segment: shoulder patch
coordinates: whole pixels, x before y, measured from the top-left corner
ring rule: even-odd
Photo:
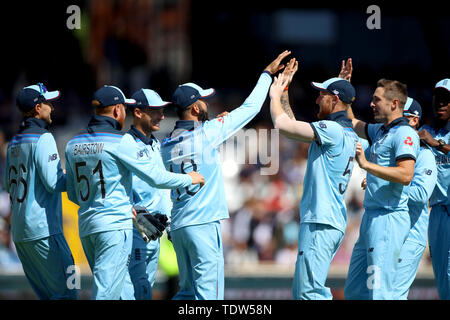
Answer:
[[[413,144],[412,138],[408,136],[405,140],[404,143],[407,145],[412,146]]]

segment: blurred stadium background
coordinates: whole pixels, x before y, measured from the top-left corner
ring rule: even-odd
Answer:
[[[165,99],[169,99],[178,84],[189,82],[216,89],[216,95],[211,101],[210,117],[237,108],[251,91],[261,71],[283,50],[288,49],[301,63],[289,92],[294,112],[298,120],[315,121],[317,109],[315,103],[317,92],[309,86],[309,81],[322,81],[338,74],[341,60],[353,57],[354,73],[352,81],[357,91],[357,98],[353,106],[354,114],[367,121],[372,120],[369,104],[377,80],[381,78],[397,79],[408,84],[408,94],[420,102],[424,110],[424,124],[431,121],[431,89],[438,80],[449,77],[450,20],[441,3],[414,3],[378,4],[381,11],[381,29],[368,30],[366,22],[370,15],[365,10],[373,3],[363,1],[353,5],[338,3],[312,3],[277,1],[273,4],[182,0],[113,0],[67,1],[15,2],[1,11],[0,28],[2,45],[0,96],[0,299],[36,299],[24,276],[9,233],[10,212],[8,195],[4,191],[5,158],[7,143],[19,126],[21,118],[15,104],[15,98],[21,87],[43,81],[50,90],[61,89],[62,95],[53,114],[53,131],[62,159],[66,142],[86,124],[92,113],[90,102],[93,91],[105,84],[117,85],[128,95],[142,87],[154,89]],[[223,223],[223,230],[226,270],[225,299],[291,299],[290,288],[295,265],[299,219],[298,207],[302,192],[308,145],[280,137],[279,173],[271,176],[260,176],[261,164],[241,164],[223,158],[227,195],[231,218]],[[328,283],[336,299],[343,299],[343,288],[353,246],[358,236],[362,209],[363,194],[359,186],[364,174],[356,165],[347,194],[348,226],[344,241],[331,266]],[[63,194],[64,232],[82,274],[80,298],[89,299],[92,279],[78,236],[77,207]],[[160,262],[155,290],[155,299],[167,299],[176,287],[177,268],[173,250],[167,239],[162,239]],[[422,259],[417,277],[410,292],[409,299],[438,299],[428,249]],[[261,112],[246,128],[272,129],[267,99]],[[81,8],[81,29],[70,30],[65,23],[71,14],[66,11],[71,4]],[[176,119],[175,111],[169,109],[156,137],[161,138],[170,131]],[[245,146],[237,144],[237,150],[245,153]]]

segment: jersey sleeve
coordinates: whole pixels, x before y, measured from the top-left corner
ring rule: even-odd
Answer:
[[[315,134],[316,139],[316,143],[321,146],[327,147],[328,146],[334,146],[338,144],[342,141],[343,137],[343,128],[337,123],[333,121],[323,121],[325,120],[311,123],[311,126]]]
[[[411,126],[400,126],[394,136],[393,142],[394,146],[395,158],[396,161],[404,159],[411,159],[416,160],[419,152],[420,145],[420,141],[418,135]]]
[[[413,179],[410,186],[409,195],[409,201],[422,205],[426,204],[430,197],[434,189],[437,182],[437,171],[436,162],[434,156],[430,150],[427,149],[422,151],[418,162],[416,163],[414,175]]]
[[[156,165],[147,159],[138,158],[137,155],[139,149],[134,139],[129,134],[125,134],[121,142],[115,150],[113,156],[118,158],[124,166],[139,178],[150,185],[150,186],[162,189],[173,189],[188,186],[192,184],[192,178],[186,174],[179,174],[170,172]]]
[[[74,183],[75,183],[74,176],[72,170],[72,166],[70,162],[71,161],[66,149],[65,159],[66,159],[65,163],[66,171],[66,183],[67,193],[69,200],[77,204],[79,204],[76,196],[76,191]]]
[[[380,128],[383,124],[371,124],[367,123],[365,129],[367,140],[369,144],[369,146],[372,145],[372,141],[374,140],[376,133]]]
[[[34,158],[36,169],[45,189],[50,193],[66,191],[66,176],[61,167],[61,163],[57,148],[56,143],[53,137],[50,133],[44,133],[39,139],[37,143]]]
[[[273,78],[267,72],[263,72],[260,76],[258,81],[254,89],[241,106],[235,109],[225,116],[208,121],[204,124],[204,131],[207,138],[214,146],[219,145],[230,137],[254,118],[259,112],[265,100]]]

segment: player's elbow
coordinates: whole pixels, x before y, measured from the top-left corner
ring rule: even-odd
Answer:
[[[411,182],[413,178],[413,172],[412,174],[408,173],[404,173],[406,174],[402,175],[400,183],[406,186],[408,186]]]

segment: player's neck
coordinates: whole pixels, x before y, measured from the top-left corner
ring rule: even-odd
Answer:
[[[385,122],[384,120],[384,125],[386,126],[393,122],[395,120],[402,117],[403,115],[399,113],[395,112],[396,113],[393,113],[386,117]]]
[[[152,131],[150,130],[146,131],[139,123],[133,123],[134,127],[144,135],[148,137],[150,137],[152,135]]]

